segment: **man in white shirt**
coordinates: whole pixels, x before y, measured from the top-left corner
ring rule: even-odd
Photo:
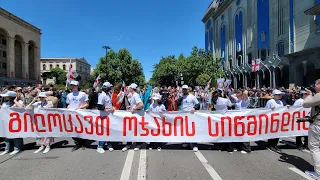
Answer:
[[[189,87],[187,85],[183,85],[182,88],[182,90],[183,96],[178,99],[177,102],[178,106],[181,106],[182,104],[182,110],[185,111],[190,111],[192,113],[196,112],[194,111],[200,109],[200,105],[197,99],[194,95],[189,93]],[[193,151],[198,151],[198,148],[196,143],[192,144],[193,143],[190,143],[190,147],[193,148]],[[181,145],[185,148],[189,145],[187,144],[183,144]]]
[[[70,86],[71,84],[72,92],[67,95],[66,103],[68,104],[67,109],[71,109],[75,110],[80,109],[86,109],[88,106],[88,97],[84,92],[80,92],[79,89],[79,82],[77,81],[71,81]],[[83,150],[84,149],[86,145],[86,140],[84,139],[73,137],[73,139],[76,145],[75,146],[72,150],[72,152],[79,149],[81,146]]]
[[[296,138],[296,146],[298,150],[308,152],[308,136],[298,136]],[[296,100],[294,104],[292,105],[295,107],[303,107],[304,99],[308,96],[306,92],[307,91],[302,90],[301,89],[300,94],[302,97],[300,99]],[[302,143],[302,137],[304,138],[304,143]]]
[[[141,99],[140,100],[140,96],[137,92],[138,85],[134,83],[133,83],[127,88],[129,88],[129,92],[131,95],[131,97],[130,106],[127,106],[127,110],[130,110],[132,114],[133,113],[137,111],[142,109],[144,106],[144,105]],[[142,143],[136,143],[136,147],[133,149],[136,151],[140,150],[141,146]],[[122,149],[122,151],[125,151],[129,149],[130,147],[130,146],[127,142],[127,146]]]
[[[115,110],[112,104],[111,95],[111,90],[113,86],[109,82],[105,82],[102,87],[102,90],[98,97],[98,109],[102,111],[106,110],[106,111],[110,110],[113,111]],[[98,143],[97,152],[101,154],[105,153],[105,152],[103,148],[105,141],[99,141]],[[112,146],[111,142],[108,142],[108,149],[111,153],[114,149],[112,147]]]

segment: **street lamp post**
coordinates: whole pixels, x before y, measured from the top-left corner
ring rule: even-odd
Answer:
[[[108,49],[112,49],[111,48],[110,46],[103,46],[102,48],[106,50],[106,65],[107,63],[106,68],[107,66],[106,73],[106,80],[109,81],[109,80],[108,77],[109,79],[108,75],[109,71],[108,73],[108,61],[107,57]]]

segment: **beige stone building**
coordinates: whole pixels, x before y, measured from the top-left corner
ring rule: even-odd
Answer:
[[[41,74],[45,72],[50,72],[51,69],[57,67],[68,72],[70,64],[70,59],[71,59],[72,68],[75,70],[79,76],[80,74],[81,80],[80,82],[83,82],[87,80],[88,76],[90,76],[91,67],[90,65],[84,58],[41,58],[41,64],[40,66],[41,70]],[[55,79],[45,79],[41,78],[42,83],[45,84],[55,84]]]
[[[40,78],[40,42],[41,30],[7,11],[1,8],[0,9],[0,86],[16,84],[17,85],[30,85],[38,83],[41,83]]]

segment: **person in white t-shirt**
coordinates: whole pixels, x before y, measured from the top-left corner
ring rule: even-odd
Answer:
[[[296,139],[296,146],[298,150],[307,152],[309,151],[308,148],[308,136],[297,136]],[[306,92],[307,91],[301,90],[300,92],[301,98],[297,99],[293,105],[293,107],[303,107],[304,99],[308,96]],[[302,143],[302,138],[304,138],[304,143]]]
[[[266,104],[265,108],[271,109],[273,110],[278,107],[282,107],[284,106],[282,100],[281,102],[282,96],[282,92],[279,90],[276,89],[272,91],[273,99],[268,100]],[[279,138],[276,138],[272,139],[268,139],[267,148],[269,150],[273,152],[280,153],[282,152],[281,149],[278,148],[277,145],[279,141]]]
[[[68,104],[67,109],[71,109],[75,110],[80,109],[86,109],[88,106],[88,97],[84,92],[80,92],[79,89],[79,82],[77,81],[71,81],[70,86],[71,84],[72,92],[67,95],[66,103]],[[75,147],[71,150],[72,152],[79,149],[80,148],[84,149],[86,145],[86,140],[84,139],[73,137],[73,139],[75,143]]]
[[[150,106],[148,110],[146,110],[147,114],[149,112],[159,112],[161,113],[166,111],[166,110],[165,106],[161,103],[161,95],[156,95],[152,97],[153,102]],[[151,148],[149,149],[156,148],[157,146],[157,150],[160,151],[161,151],[161,149],[165,143],[163,143],[151,142],[150,144]]]
[[[4,94],[1,94],[1,95],[4,99],[4,101],[2,105],[2,108],[7,107],[14,107],[23,108],[24,106],[24,102],[22,101],[21,94],[13,91],[9,91]],[[0,154],[0,155],[4,155],[10,152],[10,145],[13,140],[14,147],[14,151],[10,153],[10,155],[14,155],[20,152],[23,145],[23,139],[21,138],[15,138],[13,139],[5,138],[5,151]]]
[[[212,104],[214,105],[214,109],[215,111],[219,111],[223,114],[227,112],[229,110],[227,109],[233,106],[233,105],[227,94],[228,93],[225,93],[219,89],[218,89],[214,91],[212,97]],[[230,142],[226,142],[224,143],[218,143],[219,150],[222,151],[227,150],[231,155],[234,151],[234,143]]]
[[[52,102],[47,100],[48,97],[46,92],[40,92],[38,96],[39,98],[40,101],[36,102],[38,99],[38,98],[34,98],[34,99],[26,108],[26,109],[39,108],[53,108],[54,106]],[[40,146],[39,149],[34,152],[36,154],[43,150],[43,154],[45,154],[49,152],[51,148],[50,147],[51,143],[55,142],[53,137],[44,137],[42,138],[37,138],[37,142],[35,143]]]
[[[113,113],[115,109],[112,104],[111,95],[111,91],[113,86],[109,82],[105,82],[104,84],[103,82],[102,90],[100,94],[98,96],[98,103],[97,101],[98,106],[98,110],[105,111],[109,111],[110,109]],[[104,141],[99,141],[98,143],[97,152],[101,154],[105,153],[105,151],[103,148],[106,142]],[[111,153],[114,149],[112,147],[112,143],[110,142],[109,141],[107,147],[108,149]]]
[[[188,85],[183,85],[182,88],[182,92],[183,96],[178,99],[177,102],[178,106],[182,106],[182,111],[188,111],[192,113],[196,112],[195,111],[200,109],[200,105],[197,99],[194,95],[190,93]],[[189,144],[193,151],[197,152],[198,150],[197,143],[192,143],[188,144],[184,143],[181,145],[185,148],[188,147]]]
[[[137,92],[138,85],[134,83],[133,83],[128,87],[129,89],[129,94],[131,94],[130,106],[127,106],[127,110],[130,110],[132,114],[133,113],[140,110],[144,107],[144,105],[141,99],[139,94]],[[136,146],[134,149],[136,151],[140,150],[142,143],[138,143],[137,141]],[[124,151],[125,151],[129,149],[131,145],[129,144],[131,143],[127,143],[127,145],[121,150]]]

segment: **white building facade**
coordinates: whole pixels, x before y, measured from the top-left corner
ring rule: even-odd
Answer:
[[[77,73],[81,78],[80,82],[82,82],[86,81],[89,76],[90,76],[91,66],[84,58],[41,58],[41,74],[45,72],[51,72],[49,71],[53,68],[59,68],[65,71],[66,72],[68,72],[70,66],[70,62],[71,60],[72,68],[72,69],[76,71]],[[55,79],[45,79],[41,78],[42,83],[45,84],[55,84]]]
[[[40,42],[41,30],[7,11],[1,8],[0,9],[0,86],[9,85],[30,85],[34,84],[41,83],[40,78]]]
[[[232,80],[232,84],[234,88],[249,87],[275,87],[306,86],[314,83],[314,80],[320,78],[320,34],[318,32],[320,21],[318,16],[307,15],[305,11],[319,3],[319,0],[306,0],[302,1],[298,0],[216,0],[211,3],[202,21],[205,23],[205,49],[219,57],[223,58],[222,66],[223,66],[226,76]],[[252,72],[252,62],[256,59],[261,59],[260,70],[256,72]]]

